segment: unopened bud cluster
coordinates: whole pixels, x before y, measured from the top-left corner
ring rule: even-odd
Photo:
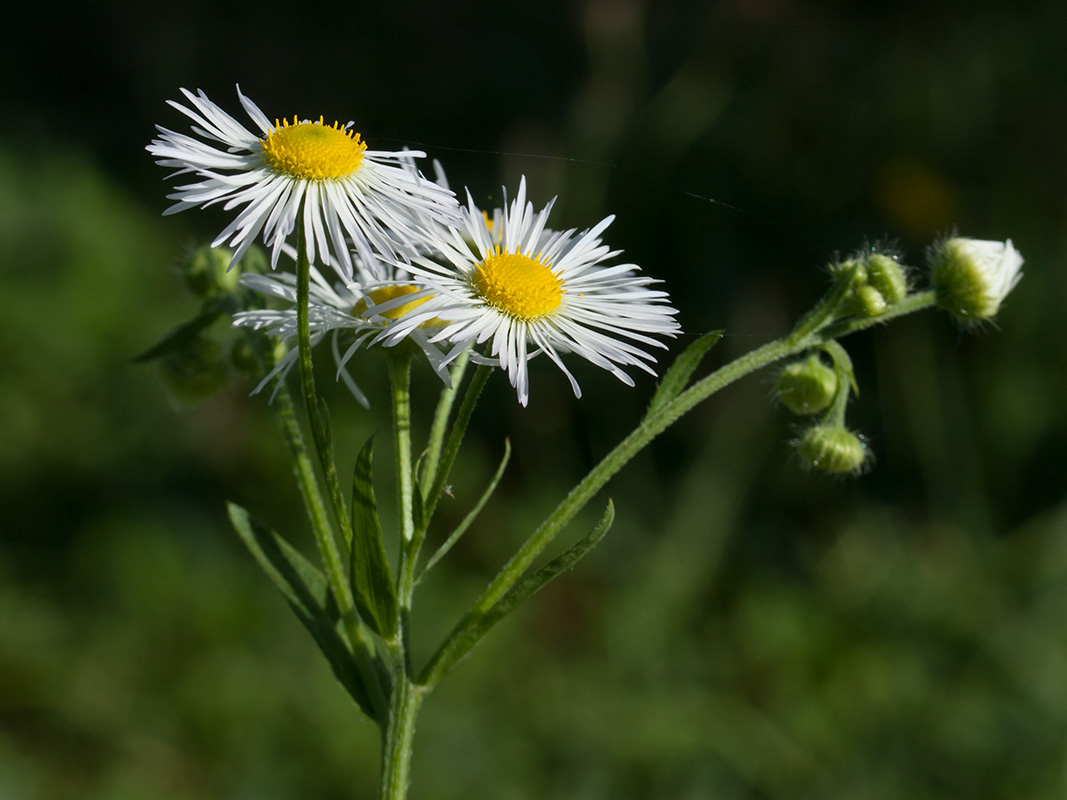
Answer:
[[[896,255],[889,251],[876,251],[865,252],[831,266],[832,273],[838,277],[852,275],[852,283],[844,305],[849,313],[870,317],[880,316],[891,306],[901,302],[907,295],[910,288],[906,269],[898,261]]]

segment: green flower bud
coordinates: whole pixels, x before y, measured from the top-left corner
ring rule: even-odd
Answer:
[[[873,286],[869,284],[865,284],[855,289],[855,298],[864,316],[871,317],[877,317],[884,313],[887,307],[887,303],[883,295]]]
[[[859,473],[868,461],[869,453],[862,437],[842,427],[825,425],[817,425],[805,430],[800,439],[795,442],[796,450],[808,465],[835,474]]]
[[[839,387],[835,370],[824,363],[816,354],[811,354],[807,359],[789,364],[780,371],[775,381],[774,387],[775,397],[788,409],[796,415],[809,415],[824,411],[832,402]]]
[[[855,269],[856,271],[854,281],[863,283],[866,279],[866,270],[863,259],[859,257],[853,257],[845,260],[832,263],[829,268],[832,276],[836,278],[844,277]]]
[[[215,393],[225,385],[227,377],[227,366],[224,360],[222,350],[217,342],[202,336],[197,336],[184,347],[165,356],[160,362],[166,382],[175,400],[182,405],[190,405]]]
[[[996,314],[1003,300],[1021,278],[1022,257],[1009,240],[1004,242],[976,240],[957,236],[934,246],[930,252],[931,282],[936,293],[937,301],[941,307],[961,320],[966,322],[990,319]]]
[[[224,249],[205,246],[196,250],[184,270],[184,278],[191,292],[198,297],[202,298],[231,292],[238,284],[241,270],[238,264],[232,269],[228,269],[231,256],[230,252]]]
[[[898,303],[906,297],[908,292],[908,284],[906,272],[898,262],[889,256],[881,253],[873,253],[868,257],[867,264],[868,283],[881,294],[886,304],[891,305]]]
[[[255,350],[248,338],[241,336],[234,340],[230,353],[230,360],[235,369],[244,374],[254,376],[259,375],[263,370],[263,365]]]

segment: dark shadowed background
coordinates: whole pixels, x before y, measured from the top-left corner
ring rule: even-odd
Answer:
[[[477,2],[124,4],[115,1],[75,6],[18,4],[0,13],[0,343],[0,799],[43,800],[373,798],[377,779],[377,738],[227,525],[223,502],[232,498],[309,548],[311,540],[265,400],[234,374],[213,397],[191,404],[135,356],[197,310],[176,272],[185,254],[223,227],[221,210],[162,219],[166,175],[144,151],[156,123],[184,130],[185,120],[164,104],[187,86],[240,116],[235,82],[269,115],[353,119],[373,149],[423,148],[486,207],[525,173],[538,206],[558,195],[554,226],[583,228],[615,213],[606,240],[666,284],[688,335],[723,327],[728,335],[708,360],[716,365],[785,332],[823,291],[828,259],[887,238],[918,268],[928,243],[947,232],[1013,241],[1026,258],[1025,277],[994,324],[964,335],[942,314],[928,313],[847,340],[861,386],[848,418],[871,439],[876,467],[857,481],[804,473],[788,449],[794,422],[770,403],[767,375],[751,378],[704,405],[642,455],[610,487],[619,521],[599,550],[494,632],[428,700],[417,736],[412,798],[1063,798],[1067,784],[1067,447],[1065,314],[1067,223],[1067,41],[1060,3],[895,3],[892,8],[838,2],[593,0],[558,4]],[[656,384],[645,376],[630,390],[590,366],[575,366],[586,396],[576,402],[559,371],[535,361],[530,408],[521,410],[502,375],[493,376],[459,465],[444,522],[458,520],[478,495],[509,435],[516,453],[495,503],[415,598],[423,657],[565,490],[637,421]],[[357,368],[375,406],[365,413],[327,380],[343,474],[366,436],[385,424],[384,364],[372,358]],[[417,375],[415,404],[423,433],[435,379]],[[591,526],[606,495],[568,533]]]

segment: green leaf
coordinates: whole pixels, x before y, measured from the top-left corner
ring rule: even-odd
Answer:
[[[510,459],[511,451],[510,440],[506,438],[504,454],[496,471],[487,487],[475,505],[441,546],[435,551],[422,570],[417,582],[421,582],[427,573],[440,559],[444,557],[475,520],[494,492]]]
[[[253,556],[282,593],[299,619],[315,640],[340,683],[369,717],[382,724],[375,713],[370,694],[362,679],[353,654],[337,629],[340,614],[326,579],[321,572],[281,537],[251,518],[245,509],[233,503],[228,503],[228,513],[233,526]],[[362,656],[372,661],[376,658],[371,652],[363,652]]]
[[[219,317],[222,312],[218,306],[212,303],[206,303],[198,316],[193,319],[174,328],[157,344],[136,356],[132,361],[139,363],[157,359],[182,350],[195,340],[200,333],[208,327]]]
[[[395,632],[397,624],[397,596],[392,574],[385,552],[372,482],[372,458],[374,437],[373,434],[358,454],[353,477],[352,521],[353,536],[351,545],[350,580],[358,611],[370,627],[379,635],[388,638]]]
[[[480,365],[466,391],[453,424],[430,490],[425,499],[425,512],[423,516],[423,524],[428,525],[444,490],[453,464],[460,447],[470,419],[482,391],[493,369],[487,365]]]
[[[417,464],[412,470],[413,480],[413,487],[412,498],[413,506],[412,513],[414,529],[418,531],[424,531],[429,522],[426,519],[426,507],[425,500],[423,496],[418,476],[420,471]]]
[[[609,500],[604,512],[596,525],[590,533],[566,551],[530,575],[518,581],[487,612],[473,616],[442,648],[443,657],[432,662],[423,680],[431,685],[437,681],[498,623],[541,588],[563,572],[571,568],[597,544],[601,541],[612,525],[615,514],[613,503]]]
[[[323,433],[326,446],[326,451],[331,454],[333,453],[333,440],[332,421],[326,399],[321,394],[317,397],[322,425]]]
[[[665,374],[651,402],[646,416],[650,416],[663,408],[678,396],[686,387],[691,376],[704,357],[723,335],[723,331],[719,330],[703,334],[679,355]]]

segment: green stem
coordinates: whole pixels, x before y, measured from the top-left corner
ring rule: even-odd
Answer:
[[[388,360],[392,402],[394,441],[397,475],[397,499],[398,519],[401,535],[401,551],[406,550],[414,538],[413,503],[413,475],[411,465],[410,367],[412,358],[405,348],[395,348],[390,351]]]
[[[292,397],[282,377],[278,384],[271,405],[289,452],[296,478],[323,563],[328,565],[336,556],[336,546],[328,515],[302,433],[297,421]],[[375,645],[370,633],[355,613],[354,604],[347,582],[340,577],[341,589],[336,586],[337,574],[332,574],[330,580],[335,599],[342,614],[357,668],[364,683],[367,687],[378,719],[384,719],[387,708],[386,695],[375,662]],[[263,356],[269,367],[273,366],[271,354],[264,349]]]
[[[456,359],[451,370],[451,386],[443,389],[436,409],[430,432],[427,448],[420,475],[420,484],[425,490],[434,481],[439,462],[448,420],[458,390],[469,364],[470,353],[469,349],[463,351]]]
[[[851,388],[855,380],[852,373],[851,360],[846,352],[836,340],[830,340],[824,344],[823,350],[828,353],[833,361],[838,384],[837,391],[831,405],[820,420],[820,424],[844,427],[845,414]]]
[[[433,484],[426,495],[426,505],[423,521],[421,536],[432,517],[446,485],[452,466],[457,455],[475,406],[493,368],[486,365],[480,365],[468,387],[454,422],[437,471]]]
[[[432,686],[469,650],[467,631],[479,622],[526,571],[534,560],[561,530],[620,469],[659,434],[698,404],[731,383],[771,363],[820,345],[827,341],[933,306],[935,302],[933,292],[923,292],[910,296],[878,318],[850,318],[798,336],[794,333],[764,345],[726,365],[696,383],[658,411],[650,415],[579,482],[557,507],[522,545],[455,627],[424,669],[419,682],[428,687]],[[809,324],[807,316],[802,324]]]
[[[345,504],[345,495],[341,493],[329,435],[321,414],[318,394],[315,388],[315,373],[312,367],[312,340],[307,321],[307,303],[310,292],[310,267],[304,245],[304,231],[303,214],[300,214],[300,220],[297,224],[297,337],[300,349],[300,383],[304,396],[304,406],[323,477],[327,485],[338,525],[347,545],[352,544],[352,523]],[[330,570],[334,570],[335,560],[339,575],[345,575],[340,570],[340,557],[335,543],[332,549]]]
[[[414,585],[414,570],[425,531],[423,526],[416,526],[414,518],[414,493],[411,454],[410,381],[411,355],[397,352],[389,355],[389,371],[393,406],[394,442],[397,476],[397,514],[400,533],[398,574],[397,579],[398,629],[394,638],[386,643],[394,658],[394,684],[410,680],[410,615]],[[421,496],[416,502],[422,503]]]
[[[394,684],[389,716],[382,746],[382,767],[379,800],[405,800],[410,780],[410,766],[415,722],[425,691],[406,676],[398,675]]]

